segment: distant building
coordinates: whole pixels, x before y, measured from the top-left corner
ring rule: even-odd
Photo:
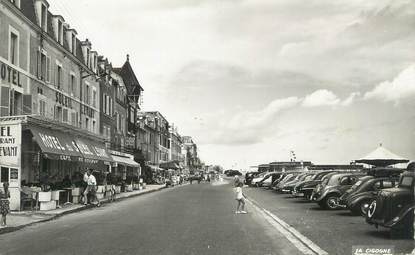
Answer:
[[[193,141],[192,137],[188,136],[183,136],[182,139],[183,143],[182,148],[182,153],[184,160],[184,165],[185,169],[191,173],[194,173],[200,166],[200,160],[198,156],[198,151],[196,143]]]

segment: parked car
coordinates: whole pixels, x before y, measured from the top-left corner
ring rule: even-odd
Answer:
[[[411,163],[408,167],[408,170],[401,175],[398,186],[394,188],[386,189],[379,191],[374,201],[370,205],[366,215],[366,222],[375,225],[376,227],[381,226],[391,229],[391,234],[403,235],[406,237],[413,238],[413,211],[415,208],[414,196],[415,168],[415,163]]]
[[[313,174],[311,173],[304,173],[297,175],[293,180],[285,183],[282,188],[282,192],[287,193],[291,193],[293,190],[296,184],[303,181],[307,178],[310,179]]]
[[[231,177],[233,177],[237,175],[240,176],[242,176],[242,173],[240,171],[236,170],[227,170],[224,172],[226,176]]]
[[[245,178],[244,183],[246,185],[251,185],[252,180],[258,175],[261,173],[259,172],[249,172],[245,174]]]
[[[270,187],[275,179],[276,179],[282,174],[279,172],[272,172],[267,174],[266,174],[262,180],[256,183],[256,186],[261,187]]]
[[[344,192],[357,182],[360,177],[365,175],[361,173],[339,173],[330,176],[330,178],[325,179],[325,180],[319,188],[315,193],[313,199],[317,202],[319,206],[325,209],[333,210],[338,208],[338,200]]]
[[[342,208],[347,208],[351,210],[352,214],[357,215],[366,215],[367,210],[369,206],[374,199],[379,190],[394,187],[398,183],[400,174],[404,171],[399,169],[377,168],[376,171],[368,171],[371,175],[360,178],[357,182],[340,197],[338,206]]]
[[[282,192],[282,190],[285,184],[296,179],[299,174],[304,173],[302,172],[290,172],[275,186],[275,190],[279,192]]]
[[[270,188],[275,189],[275,188],[279,182],[280,182],[290,173],[286,172],[284,172],[280,174],[279,178],[274,181],[273,182],[270,187]]]
[[[256,184],[262,180],[268,172],[263,172],[259,174],[254,177],[251,182],[251,186],[256,186]]]
[[[317,188],[323,181],[323,180],[328,178],[332,175],[336,174],[338,172],[330,171],[323,171],[325,172],[321,172],[314,176],[312,180],[304,182],[299,184],[294,188],[293,195],[296,196],[303,196],[307,199],[312,200],[314,193],[314,192]]]

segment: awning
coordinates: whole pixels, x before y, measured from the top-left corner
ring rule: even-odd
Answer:
[[[180,169],[180,168],[179,164],[175,161],[168,161],[170,162],[161,163],[160,166],[161,168],[166,169],[176,169],[174,170]]]
[[[124,165],[137,168],[141,166],[135,161],[129,157],[125,157],[113,155],[111,155],[112,158],[114,162],[116,162],[118,164]]]
[[[95,164],[100,163],[109,164],[113,161],[112,159],[107,152],[105,148],[105,145],[88,139],[75,138],[75,140],[76,144],[84,158],[84,162],[90,164]]]
[[[165,171],[165,169],[160,168],[156,166],[150,165],[148,166],[150,167],[152,171]]]
[[[57,131],[46,128],[36,127],[38,126],[33,126],[29,128],[41,150],[44,157],[51,159],[57,160],[70,161],[79,161],[82,159],[82,155],[77,148],[76,144],[72,143],[70,138],[67,134]]]

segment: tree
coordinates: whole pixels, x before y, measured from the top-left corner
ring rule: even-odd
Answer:
[[[223,173],[224,170],[222,166],[218,165],[214,165],[212,168],[213,170],[219,173]]]

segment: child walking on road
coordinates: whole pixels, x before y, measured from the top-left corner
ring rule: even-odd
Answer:
[[[1,226],[3,227],[7,227],[6,217],[9,212],[10,209],[9,204],[10,204],[9,199],[10,197],[9,186],[8,182],[4,182],[3,185],[3,191],[0,191],[0,204],[1,222]]]
[[[236,194],[237,205],[237,209],[235,213],[238,214],[244,214],[248,213],[244,210],[245,208],[245,200],[244,195],[242,190],[243,184],[242,182],[239,182],[235,190]]]

